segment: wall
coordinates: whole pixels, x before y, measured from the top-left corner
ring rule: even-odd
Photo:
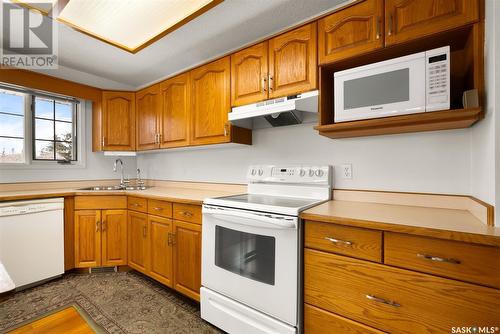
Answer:
[[[335,188],[391,190],[400,191],[469,194],[470,156],[470,147],[469,130],[461,130],[334,140],[319,136],[310,123],[305,125],[253,130],[253,146],[217,148],[199,150],[167,151],[156,153],[139,154],[137,164],[148,178],[172,180],[225,182],[245,183],[245,174],[249,164],[330,164],[336,166],[345,163],[353,163],[353,180],[341,179],[339,167],[335,175]]]
[[[120,174],[113,172],[112,168],[115,157],[106,157],[101,153],[93,153],[91,147],[92,136],[91,117],[91,103],[87,102],[84,110],[82,110],[85,114],[86,135],[85,136],[86,162],[84,167],[70,166],[63,166],[57,165],[49,169],[31,168],[20,167],[18,168],[0,169],[0,183],[39,181],[85,180],[108,179],[115,179],[120,177]],[[126,171],[131,177],[135,177],[136,161],[135,157],[122,158],[126,167]]]

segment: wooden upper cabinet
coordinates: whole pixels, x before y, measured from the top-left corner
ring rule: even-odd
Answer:
[[[385,44],[388,45],[396,44],[442,31],[451,29],[462,26],[475,21],[479,20],[479,5],[478,0],[385,0]]]
[[[128,262],[129,266],[144,273],[147,273],[149,251],[148,253],[148,216],[144,213],[129,211],[128,214]]]
[[[110,266],[127,265],[127,210],[102,210],[101,214],[102,218],[101,228],[102,234],[102,266]]]
[[[278,36],[269,40],[269,97],[272,98],[294,94],[317,89],[317,29],[316,22],[314,22]]]
[[[174,288],[178,291],[198,301],[200,300],[201,274],[201,225],[174,220],[173,225],[173,229],[174,237],[173,241],[174,245],[174,271],[175,275],[174,280]]]
[[[154,149],[159,147],[159,120],[161,113],[161,107],[160,84],[157,84],[140,91],[136,93],[137,131],[137,150],[145,150]]]
[[[162,111],[160,123],[160,147],[163,148],[186,146],[189,144],[189,128],[190,98],[189,73],[185,73],[162,82],[160,86],[162,103]]]
[[[191,71],[191,143],[197,145],[229,142],[231,126],[228,121],[228,112],[230,112],[230,57],[228,56],[211,63],[199,67]]]
[[[265,41],[235,53],[231,55],[231,102],[232,106],[238,106],[257,102],[268,98],[268,42]]]
[[[119,151],[126,150],[135,150],[135,125],[136,121],[135,108],[135,93],[131,92],[104,91],[102,95],[102,130],[101,145],[103,150]]]
[[[323,64],[365,53],[383,47],[383,26],[384,4],[384,0],[367,0],[343,9],[323,18],[318,21],[318,47],[319,63]]]
[[[100,230],[101,212],[100,210],[75,210],[75,217],[74,225],[75,233],[75,267],[80,268],[101,266],[101,234]]]

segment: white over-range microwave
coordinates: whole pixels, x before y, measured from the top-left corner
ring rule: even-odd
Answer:
[[[434,111],[450,109],[450,46],[443,47],[402,57],[358,67],[334,73],[334,122],[340,122]]]

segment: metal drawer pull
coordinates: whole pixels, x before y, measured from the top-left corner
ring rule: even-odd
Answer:
[[[455,264],[459,264],[462,263],[458,260],[451,258],[444,258],[430,255],[424,254],[417,254],[417,257],[423,258],[431,261],[448,263]]]
[[[143,206],[137,203],[132,203],[132,206],[136,207]]]
[[[329,237],[325,237],[324,239],[329,241],[335,244],[342,244],[348,246],[354,245],[353,244],[353,242],[349,241],[342,240]]]
[[[393,301],[387,300],[371,295],[366,295],[366,298],[372,301],[373,301],[395,307],[401,307],[401,305],[400,304]]]
[[[181,214],[185,216],[190,217],[194,215],[190,212],[186,211],[180,211],[180,215]]]
[[[164,209],[160,207],[155,207],[154,210],[158,211],[162,211]]]

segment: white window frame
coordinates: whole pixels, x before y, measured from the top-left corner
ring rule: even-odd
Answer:
[[[33,126],[32,95],[36,95],[36,93],[25,92],[21,93],[24,97],[25,112],[24,117],[24,149],[25,161],[22,163],[13,163],[15,162],[4,163],[0,162],[0,170],[25,169],[50,170],[59,169],[82,169],[86,167],[86,137],[85,131],[86,127],[85,120],[85,114],[87,113],[85,100],[78,100],[79,103],[76,104],[76,132],[75,130],[76,144],[77,160],[73,161],[69,164],[62,164],[57,161],[51,161],[33,160],[34,141],[33,140]],[[57,95],[48,93],[43,93],[48,97],[53,96],[53,98],[57,99]]]

